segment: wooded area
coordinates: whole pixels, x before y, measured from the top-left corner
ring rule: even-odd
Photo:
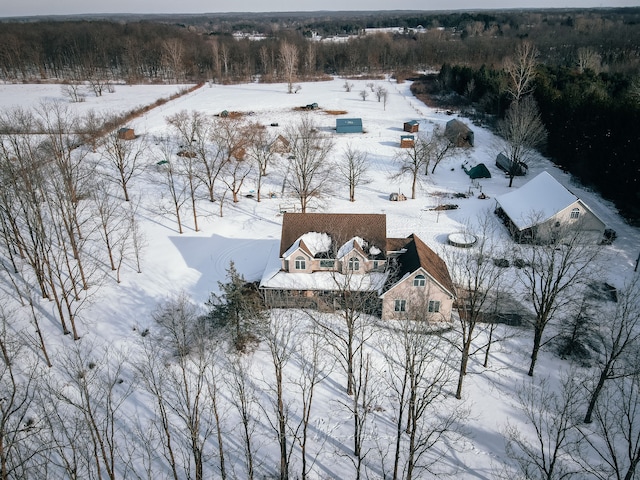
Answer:
[[[321,80],[329,75],[393,75],[398,79],[415,78],[418,71],[438,71],[425,88],[418,83],[414,91],[459,107],[490,126],[506,112],[510,102],[507,62],[524,42],[536,48],[535,70],[531,87],[549,138],[543,153],[615,202],[620,211],[632,222],[640,220],[639,171],[635,145],[640,108],[640,8],[619,9],[456,12],[359,12],[277,14],[145,16],[89,20],[65,19],[29,19],[4,21],[0,33],[0,79],[10,82],[67,82],[69,95],[78,99],[76,85],[88,82],[97,97],[115,83],[242,82],[287,82],[291,92],[295,81]]]

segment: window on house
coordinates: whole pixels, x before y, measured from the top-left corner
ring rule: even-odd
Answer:
[[[320,267],[323,268],[333,268],[335,264],[335,260],[320,260]]]
[[[433,313],[438,313],[440,310],[440,301],[429,301],[428,308],[428,312]]]
[[[360,270],[359,269],[359,259],[355,257],[352,257],[354,258],[349,259],[348,266],[349,270],[356,271]]]
[[[570,214],[570,218],[573,219],[578,219],[580,215],[580,210],[577,208],[573,208]]]
[[[406,300],[402,300],[399,299],[395,300],[394,310],[397,312],[405,312],[406,310]]]
[[[419,287],[424,287],[426,283],[426,280],[424,275],[417,275],[414,279],[413,284],[414,286]]]
[[[295,262],[295,269],[298,270],[305,270],[306,268],[306,261],[304,257],[296,257]]]

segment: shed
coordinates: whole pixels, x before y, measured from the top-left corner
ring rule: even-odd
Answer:
[[[474,147],[474,135],[472,130],[463,122],[457,119],[452,119],[446,123],[445,131],[445,135],[456,147]]]
[[[135,129],[123,127],[118,130],[117,135],[119,139],[130,140],[132,140],[136,138],[136,136],[134,130]]]
[[[486,178],[491,178],[491,175],[488,169],[484,163],[480,163],[468,170],[463,167],[465,171],[471,179]]]
[[[362,118],[340,118],[336,120],[336,133],[363,133]]]
[[[499,153],[496,158],[496,166],[505,172],[510,175],[517,176],[525,176],[528,170],[528,166],[523,162],[519,162],[516,164],[503,153]]]
[[[400,141],[400,147],[403,148],[413,148],[415,145],[415,140],[413,135],[402,135]]]
[[[412,121],[405,122],[403,128],[404,132],[414,133],[419,131],[419,122],[416,120],[410,120]]]

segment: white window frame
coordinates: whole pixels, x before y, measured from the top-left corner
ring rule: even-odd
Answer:
[[[428,306],[428,312],[431,313],[438,313],[440,312],[441,302],[436,300],[430,300]]]
[[[351,257],[348,261],[348,269],[351,271],[359,271],[360,267],[360,261],[358,257]]]
[[[298,270],[306,270],[306,260],[303,256],[299,256],[295,258],[295,269]]]
[[[397,312],[406,312],[406,300],[404,299],[396,299],[394,303],[394,311]]]
[[[578,208],[573,208],[570,214],[570,219],[575,220],[579,218],[580,216],[580,209]]]
[[[426,284],[426,277],[423,275],[419,274],[414,277],[413,284],[414,287],[424,287]]]

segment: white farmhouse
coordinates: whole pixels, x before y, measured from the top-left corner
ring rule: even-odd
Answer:
[[[579,198],[564,187],[555,178],[545,171],[541,173],[518,189],[502,195],[496,198],[496,214],[502,218],[514,240],[520,243],[531,242],[544,242],[552,239],[561,231],[571,228],[579,229],[591,241],[598,242],[602,241],[606,226],[602,220]]]

